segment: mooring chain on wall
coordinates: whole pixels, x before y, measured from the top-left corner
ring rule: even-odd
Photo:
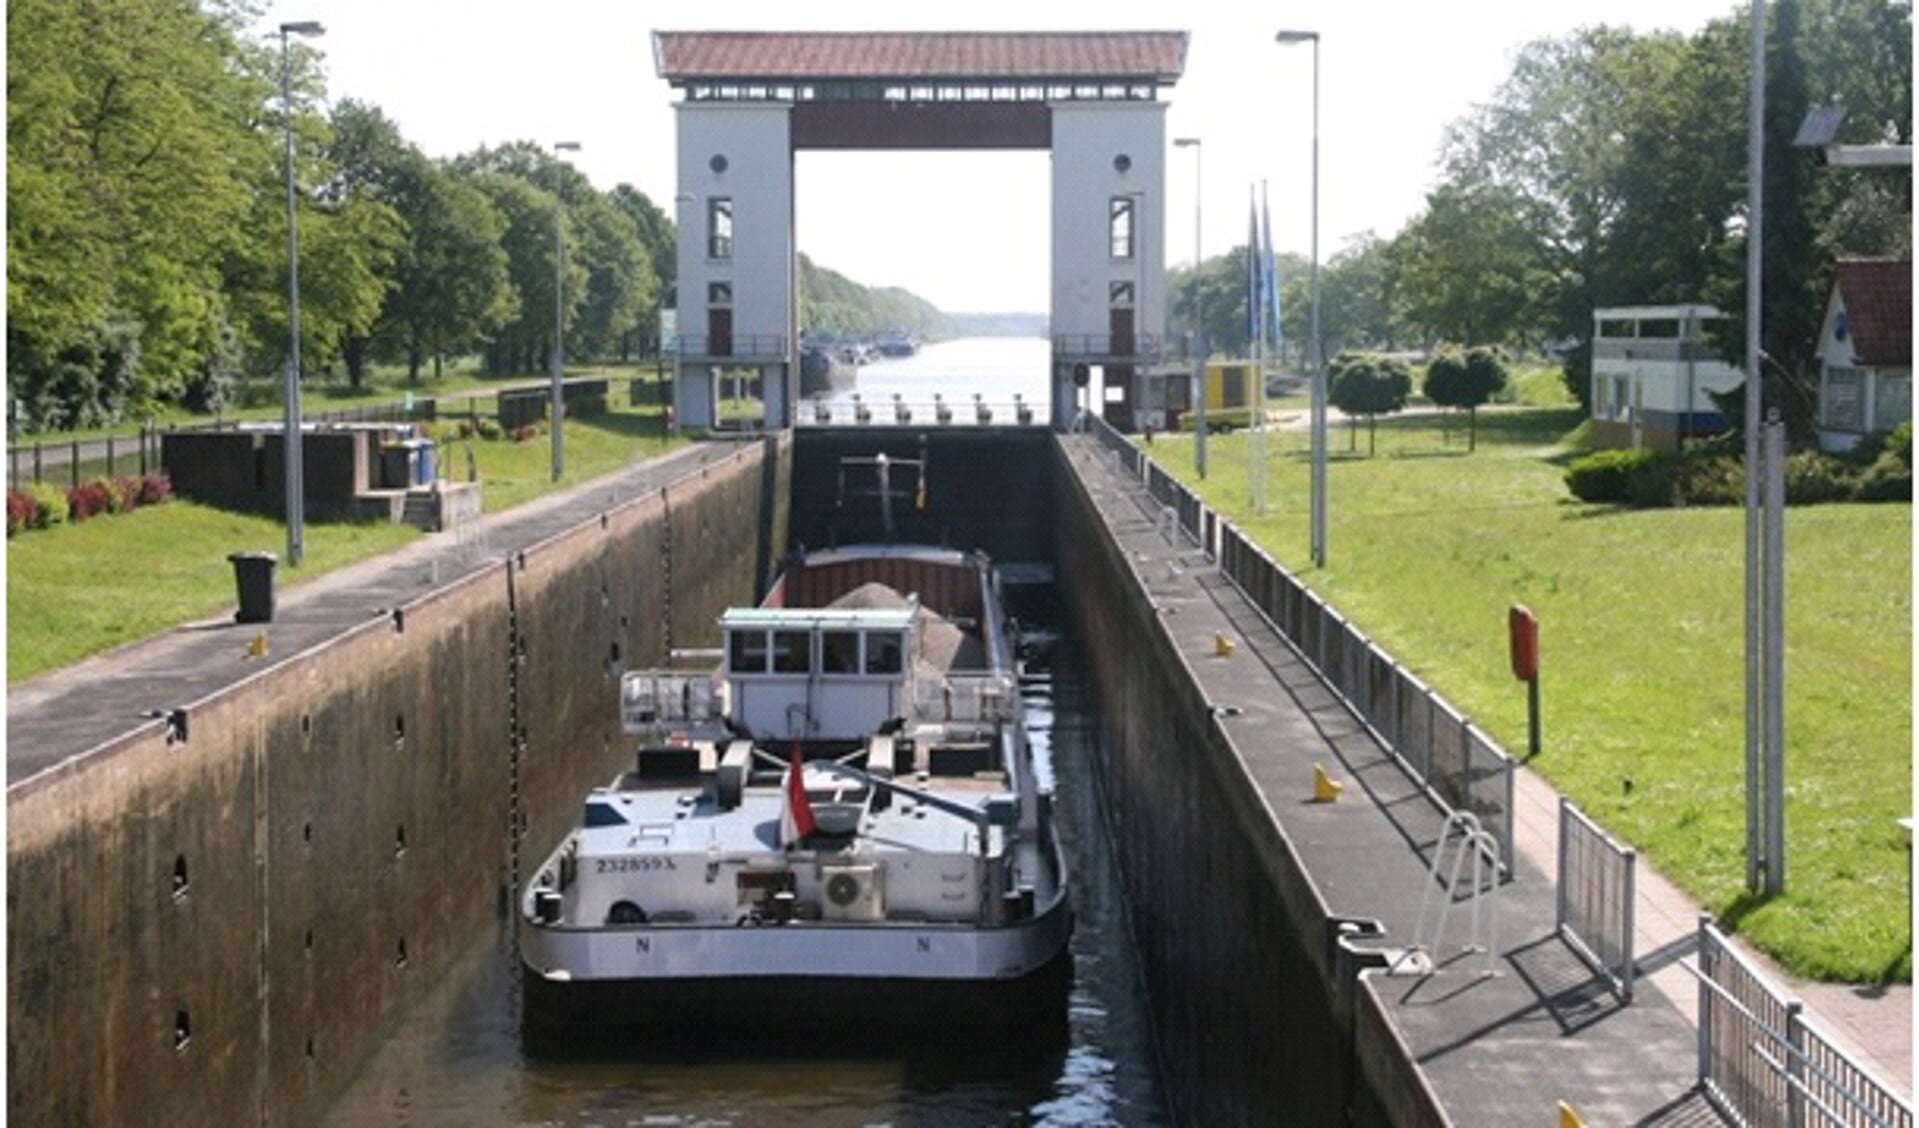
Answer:
[[[513,958],[518,959],[518,914],[516,902],[520,886],[520,843],[526,831],[521,786],[523,760],[527,745],[527,734],[522,722],[520,694],[521,671],[526,657],[525,642],[519,622],[513,560],[506,560],[507,607],[506,670],[507,732],[508,738],[506,833],[508,845],[509,879],[508,902],[513,924]]]
[[[663,518],[661,523],[662,533],[660,600],[663,662],[671,663],[674,643],[672,607],[673,579],[673,554],[672,513],[669,488],[662,486],[661,493]]]

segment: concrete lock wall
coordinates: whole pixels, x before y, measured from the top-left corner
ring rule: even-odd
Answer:
[[[783,506],[762,510],[764,497],[784,498],[791,450],[780,442],[742,447],[735,457],[386,614],[188,708],[184,741],[156,720],[74,769],[41,777],[8,793],[8,1114],[15,1124],[283,1123],[311,1117],[350,1080],[391,1017],[471,945],[476,929],[505,908],[516,855],[522,872],[538,863],[572,821],[584,789],[613,776],[629,759],[614,700],[619,669],[662,662],[670,629],[674,645],[715,645],[719,612],[753,597],[761,541],[786,536]],[[517,845],[505,831],[512,821],[527,829]]]
[[[1342,1019],[1332,921],[1278,821],[1265,806],[1232,742],[1216,722],[1139,582],[1062,452],[1059,458],[1058,567],[1093,671],[1104,729],[1101,774],[1171,1104],[1180,1122],[1196,1124],[1347,1123],[1349,1110],[1376,1107],[1357,1086],[1349,1020]]]

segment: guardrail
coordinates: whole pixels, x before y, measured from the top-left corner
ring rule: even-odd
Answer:
[[[709,360],[720,362],[735,360],[744,362],[783,361],[788,357],[788,337],[781,335],[760,334],[696,335],[682,334],[677,339],[676,351],[680,359]]]
[[[1701,917],[1698,929],[1698,1079],[1709,1102],[1737,1123],[1794,1127],[1831,1125],[1912,1128],[1912,1106],[1867,1069],[1854,1062],[1804,1015],[1799,1001],[1788,998],[1726,941],[1709,917]]]
[[[1631,1000],[1635,981],[1634,912],[1636,889],[1636,851],[1621,845],[1566,798],[1560,798],[1556,898],[1556,930],[1582,960],[1607,981],[1623,1003]]]
[[[889,398],[868,399],[854,392],[846,401],[814,400],[804,404],[798,414],[798,423],[803,426],[871,425],[876,426],[1021,426],[1046,425],[1044,410],[1016,395],[1010,400],[987,400],[977,393],[969,400],[947,400],[937,394],[930,400],[906,399],[896,393]]]
[[[1511,875],[1514,858],[1514,761],[1497,742],[1371,640],[1280,564],[1103,420],[1086,416],[1077,424],[1092,432],[1122,466],[1142,481],[1155,501],[1175,513],[1179,528],[1211,557],[1276,629],[1398,761],[1404,770],[1448,812],[1472,812],[1499,844],[1501,870]]]

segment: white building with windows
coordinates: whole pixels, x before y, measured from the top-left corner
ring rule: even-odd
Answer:
[[[1744,373],[1721,360],[1705,337],[1706,325],[1724,315],[1713,306],[1698,304],[1600,308],[1594,311],[1591,389],[1592,420],[1591,439],[1593,447],[1676,450],[1685,439],[1708,436],[1725,430],[1728,423],[1709,393],[1732,391],[1744,382]]]
[[[718,423],[728,390],[757,384],[767,427],[789,426],[798,416],[798,251],[795,244],[794,153],[806,149],[1046,149],[1051,157],[1051,304],[1053,423],[1061,426],[1073,417],[1076,369],[1103,367],[1105,402],[1090,406],[1130,429],[1143,369],[1157,359],[1164,334],[1166,105],[1161,96],[1183,72],[1188,39],[1184,32],[659,32],[653,38],[657,73],[676,89],[678,269],[675,410],[682,425],[702,427]],[[988,228],[996,218],[984,210],[969,220]]]
[[[1820,359],[1819,440],[1823,448],[1834,451],[1849,450],[1868,435],[1885,432],[1912,418],[1912,265],[1910,261],[1844,260],[1836,263],[1820,333],[1818,353]]]

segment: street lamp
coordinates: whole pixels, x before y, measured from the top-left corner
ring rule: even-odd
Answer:
[[[564,262],[563,231],[564,207],[561,191],[560,161],[555,157],[555,319],[551,374],[551,445],[552,479],[557,482],[561,478],[563,470],[563,329],[564,311],[563,294]],[[578,142],[562,141],[553,143],[554,152],[578,151],[582,148]]]
[[[1310,42],[1313,48],[1311,243],[1309,358],[1312,382],[1311,403],[1311,558],[1316,567],[1325,567],[1327,510],[1326,423],[1327,392],[1323,350],[1319,329],[1318,243],[1319,177],[1319,32],[1304,30],[1281,30],[1276,35],[1276,42],[1288,46]]]
[[[1179,148],[1192,148],[1195,155],[1195,256],[1193,298],[1194,326],[1194,352],[1192,386],[1194,391],[1196,444],[1195,449],[1195,466],[1198,477],[1204,481],[1207,473],[1206,448],[1207,430],[1205,364],[1206,355],[1203,332],[1203,289],[1201,282],[1203,267],[1202,230],[1202,206],[1203,188],[1201,139],[1192,137],[1174,139],[1173,145]]]
[[[284,377],[284,466],[287,537],[287,560],[289,567],[300,565],[303,553],[304,497],[303,474],[303,440],[300,398],[300,326],[298,284],[297,196],[295,187],[293,113],[290,83],[290,36],[320,36],[325,30],[319,21],[283,22],[278,26],[282,43],[282,103],[285,116],[284,155],[288,218],[289,256],[289,332]]]

